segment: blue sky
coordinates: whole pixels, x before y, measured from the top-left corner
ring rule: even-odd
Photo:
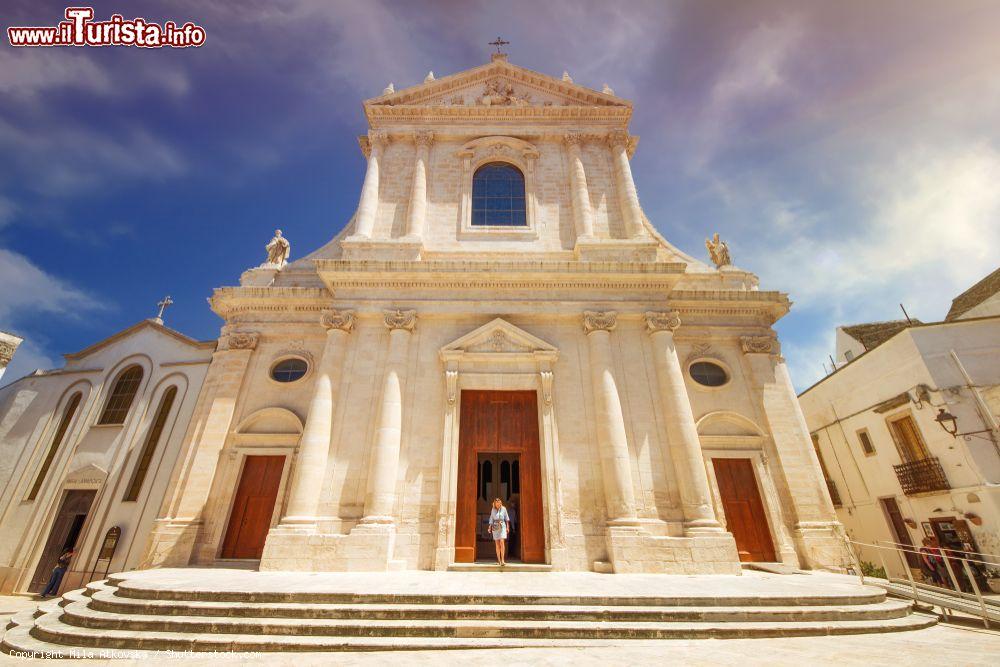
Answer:
[[[184,50],[119,48],[12,49],[3,39],[0,56],[0,328],[27,337],[3,379],[62,364],[60,358],[156,312],[156,302],[168,292],[175,301],[166,323],[196,338],[214,338],[221,323],[205,303],[213,287],[236,284],[241,271],[262,261],[262,246],[279,226],[293,243],[293,259],[325,243],[352,217],[365,169],[355,138],[366,129],[360,102],[394,82],[396,89],[488,62],[491,39],[503,34],[511,62],[558,77],[567,69],[578,83],[600,89],[605,82],[636,105],[631,131],[642,138],[632,166],[645,212],[664,235],[683,250],[704,258],[703,238],[718,230],[728,241],[737,265],[760,274],[762,288],[787,291],[796,305],[778,326],[795,383],[801,389],[821,377],[836,325],[899,317],[901,301],[913,317],[942,319],[951,298],[997,267],[1000,233],[1000,2],[580,2],[218,2],[93,2],[98,20],[117,12],[158,22],[191,20],[208,30],[204,47]],[[55,25],[66,4],[33,0],[3,3],[0,25]]]

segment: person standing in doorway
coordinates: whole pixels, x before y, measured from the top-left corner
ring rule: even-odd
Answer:
[[[502,566],[506,565],[505,561],[506,551],[506,541],[510,527],[510,519],[507,510],[504,506],[500,498],[495,498],[490,516],[490,529],[494,541],[498,563]]]
[[[72,548],[65,550],[62,555],[58,558],[57,563],[52,572],[50,579],[45,588],[41,593],[41,597],[49,597],[57,594],[64,575],[75,552]]]
[[[939,548],[934,545],[934,540],[929,537],[925,537],[922,542],[923,546],[919,550],[921,561],[922,569],[935,586],[946,586],[947,575],[944,571],[944,559]]]

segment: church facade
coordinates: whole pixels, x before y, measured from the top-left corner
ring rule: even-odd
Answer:
[[[485,65],[378,97],[364,102],[369,131],[358,140],[368,164],[358,208],[339,236],[302,259],[285,264],[287,245],[269,245],[269,262],[242,275],[240,286],[217,288],[210,301],[224,326],[141,564],[149,568],[259,559],[261,570],[353,570],[442,569],[493,557],[484,522],[490,502],[499,496],[512,511],[511,559],[561,570],[738,574],[741,561],[780,562],[789,567],[843,567],[847,558],[843,538],[772,326],[790,308],[786,294],[758,289],[756,276],[733,266],[723,243],[712,243],[713,267],[679,251],[658,233],[641,208],[629,164],[638,139],[629,134],[630,101],[513,65],[500,53]]]

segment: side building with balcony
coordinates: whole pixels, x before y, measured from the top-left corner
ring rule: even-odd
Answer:
[[[955,299],[944,321],[927,323],[911,320],[872,323],[837,328],[837,369],[798,396],[839,517],[852,539],[862,543],[891,542],[920,548],[924,537],[936,537],[944,547],[987,554],[1000,554],[1000,432],[997,427],[1000,410],[1000,268]],[[897,553],[882,553],[892,575],[904,574]],[[862,559],[882,565],[877,549],[861,548]],[[912,557],[909,566],[919,568],[917,557]]]

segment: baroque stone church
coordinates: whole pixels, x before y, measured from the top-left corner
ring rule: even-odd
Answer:
[[[289,264],[283,238],[267,263],[242,275],[239,286],[215,289],[210,306],[225,322],[140,565],[150,567],[260,559],[260,570],[353,570],[444,569],[493,555],[485,524],[490,502],[499,496],[512,512],[511,560],[568,570],[610,572],[739,573],[741,560],[809,568],[844,566],[843,537],[772,326],[790,307],[786,293],[758,289],[757,277],[732,265],[723,243],[710,243],[715,266],[707,265],[672,246],[643,214],[629,164],[639,140],[628,131],[633,105],[606,88],[601,92],[515,66],[499,53],[488,64],[396,92],[392,87],[363,104],[369,131],[358,140],[368,163],[357,211],[330,243]]]

